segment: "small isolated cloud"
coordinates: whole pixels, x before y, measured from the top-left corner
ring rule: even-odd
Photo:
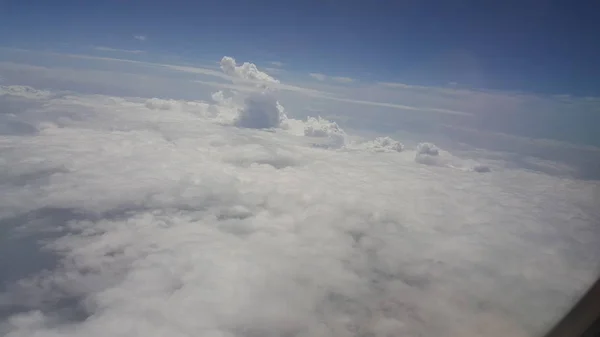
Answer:
[[[317,73],[311,73],[308,75],[315,79],[321,81],[325,81],[327,78],[327,76],[323,74]]]
[[[351,83],[355,81],[355,80],[349,77],[342,77],[338,76],[336,77],[332,77],[332,80],[341,83]]]
[[[128,53],[133,54],[138,54],[145,53],[145,51],[140,50],[136,50],[120,49],[102,46],[94,46],[93,49],[97,51],[108,52]]]
[[[133,35],[134,39],[141,41],[145,41],[147,40],[147,36],[143,35],[134,35],[134,37]]]
[[[270,64],[276,67],[282,67],[284,64],[282,62],[278,61],[271,61]]]
[[[226,74],[235,78],[244,80],[264,82],[271,83],[279,83],[279,81],[268,74],[264,72],[260,71],[254,63],[245,62],[239,66],[236,65],[236,61],[233,57],[225,56],[221,59],[220,64],[221,70]]]

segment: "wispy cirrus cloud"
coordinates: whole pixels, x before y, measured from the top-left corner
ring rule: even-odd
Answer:
[[[355,79],[351,78],[352,77],[338,76],[331,76],[320,73],[309,73],[309,76],[317,80],[322,82],[325,81],[330,81],[345,84],[355,82]]]
[[[109,47],[103,46],[94,46],[93,49],[97,51],[106,52],[126,53],[131,54],[141,54],[146,52],[142,50],[136,50],[122,49]]]
[[[349,77],[335,76],[330,78],[335,82],[344,83],[351,83],[355,81],[355,79]]]
[[[325,81],[327,78],[327,76],[323,74],[319,73],[309,73],[309,76],[319,81]]]

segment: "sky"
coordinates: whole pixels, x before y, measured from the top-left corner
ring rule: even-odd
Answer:
[[[144,49],[175,54],[190,60],[214,59],[223,53],[258,62],[271,61],[285,62],[292,70],[321,73],[326,69],[336,76],[359,77],[378,81],[440,86],[455,83],[463,87],[584,96],[600,96],[600,47],[597,42],[600,25],[595,18],[599,6],[594,0],[575,3],[563,1],[510,1],[492,2],[470,1],[341,1],[337,0],[299,1],[162,1],[110,0],[89,2],[75,1],[22,1],[2,0],[0,4],[0,28],[7,33],[0,38],[1,45],[23,47],[55,47],[62,43],[66,49],[89,44],[136,50],[143,46],[129,38],[133,35],[149,37]]]
[[[239,3],[120,1],[72,2],[0,1],[0,36],[0,271],[0,335],[9,337],[128,336],[205,336],[210,337],[303,336],[542,336],[600,275],[600,106],[593,57],[591,8],[568,8],[541,2],[494,8],[464,1],[426,6],[420,2],[389,2],[378,7],[337,2]]]

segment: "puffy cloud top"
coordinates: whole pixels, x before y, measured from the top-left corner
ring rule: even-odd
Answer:
[[[417,154],[423,154],[433,156],[438,156],[439,154],[439,150],[434,144],[430,143],[419,143],[417,147]]]
[[[228,56],[224,56],[220,62],[221,69],[224,73],[233,77],[245,80],[254,81],[273,83],[280,83],[279,81],[268,74],[259,70],[256,65],[252,63],[246,62],[239,66],[237,66],[234,58]]]
[[[366,146],[367,145],[370,150],[377,152],[401,152],[404,148],[403,144],[389,137],[376,137],[373,141],[367,142]]]
[[[339,147],[344,145],[346,136],[345,132],[339,127],[337,123],[330,121],[319,116],[316,118],[312,117],[308,117],[304,131],[304,135],[310,137],[316,137],[329,138],[334,146],[338,146]]]

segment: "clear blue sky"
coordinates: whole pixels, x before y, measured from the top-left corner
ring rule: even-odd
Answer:
[[[0,45],[17,47],[67,49],[79,46],[99,45],[117,48],[142,49],[152,52],[176,54],[188,59],[219,59],[223,54],[254,62],[283,61],[290,69],[302,72],[316,72],[381,81],[395,81],[412,84],[441,85],[453,82],[469,87],[587,96],[600,96],[600,1],[476,1],[464,0],[424,1],[280,0],[257,0],[200,1],[106,0],[87,1],[77,0],[0,0]],[[137,34],[148,36],[148,40],[143,42],[132,39]]]

